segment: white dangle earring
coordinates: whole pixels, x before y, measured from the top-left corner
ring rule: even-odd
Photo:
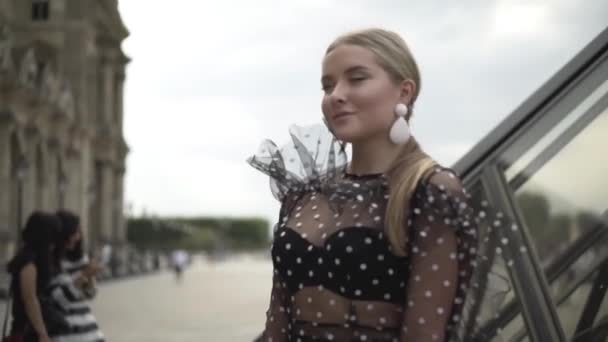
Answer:
[[[398,103],[395,108],[394,112],[397,118],[390,130],[389,135],[390,140],[395,144],[400,145],[405,143],[411,138],[410,128],[405,118],[405,117],[408,112],[408,107],[403,103]]]

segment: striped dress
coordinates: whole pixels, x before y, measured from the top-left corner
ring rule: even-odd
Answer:
[[[92,313],[88,301],[95,296],[95,287],[84,290],[77,288],[74,282],[81,274],[83,269],[90,262],[86,256],[80,260],[75,262],[66,260],[62,260],[61,264],[63,272],[52,279],[51,284],[51,295],[61,306],[67,313],[67,319],[71,326],[71,332],[61,335],[52,337],[52,342],[105,342],[104,337],[97,324],[96,319]]]

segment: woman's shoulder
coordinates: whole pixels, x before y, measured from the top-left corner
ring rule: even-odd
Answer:
[[[450,207],[455,208],[460,207],[461,203],[465,203],[469,201],[470,196],[463,184],[461,179],[453,169],[441,166],[435,166],[424,175],[419,182],[412,198],[412,206],[439,209],[444,210]]]
[[[455,195],[461,193],[465,190],[461,179],[454,170],[440,165],[437,165],[428,171],[422,178],[419,187],[428,190],[438,190],[445,193]]]
[[[35,264],[36,255],[33,250],[26,249],[22,249],[11,259],[7,265],[7,271],[12,274],[15,274],[21,271],[23,268],[29,264]]]
[[[335,178],[344,171],[347,159],[346,154],[340,144],[324,125],[300,126],[292,125],[289,130],[290,141],[280,147],[271,140],[264,140],[260,146],[258,152],[247,160],[249,164],[270,177],[271,192],[279,201],[283,201],[286,197],[311,192],[326,190]]]

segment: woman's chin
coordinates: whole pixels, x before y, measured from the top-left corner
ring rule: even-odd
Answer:
[[[338,128],[334,128],[333,132],[337,139],[348,143],[358,140],[359,137],[360,139],[361,132],[358,130],[351,127],[340,127]]]
[[[352,130],[348,131],[344,131],[334,132],[335,135],[338,140],[341,141],[348,143],[355,143],[368,140],[369,139],[369,135],[364,133],[368,133],[358,130]]]

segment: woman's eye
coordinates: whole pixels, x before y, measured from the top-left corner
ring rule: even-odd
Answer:
[[[363,76],[359,76],[357,77],[353,77],[351,78],[351,82],[358,82],[362,81],[366,79],[367,78]]]
[[[329,85],[322,85],[322,90],[326,93],[332,92],[331,91],[333,87],[334,86]]]

